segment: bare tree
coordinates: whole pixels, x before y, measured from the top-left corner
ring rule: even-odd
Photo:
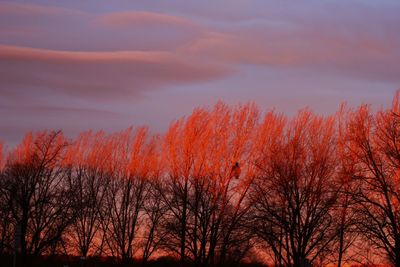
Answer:
[[[4,176],[4,161],[3,146],[0,142],[0,255],[4,255],[6,253],[11,253],[13,250],[13,226],[11,222],[12,218],[11,210],[7,200],[6,194],[6,190],[7,186],[5,182],[6,180]]]
[[[167,174],[159,190],[168,209],[167,220],[164,225],[169,235],[167,239],[168,243],[165,244],[169,249],[179,255],[181,262],[183,266],[187,260],[187,249],[188,219],[190,180],[195,171],[199,172],[200,170],[195,170],[195,155],[202,152],[200,148],[202,144],[203,136],[207,134],[207,120],[206,122],[207,113],[201,110],[196,110],[191,116],[185,124],[182,120],[177,122],[171,126],[165,138],[164,145],[164,152],[167,168]]]
[[[195,110],[187,120],[181,120],[172,125],[165,138],[164,152],[167,168],[167,175],[160,191],[168,209],[166,220],[166,229],[169,234],[167,246],[181,258],[181,264],[191,262],[198,266],[206,266],[224,262],[230,256],[234,254],[239,255],[238,250],[249,251],[241,246],[250,240],[249,235],[241,235],[239,239],[236,234],[242,232],[240,226],[248,209],[244,201],[250,182],[246,174],[247,164],[243,164],[240,172],[238,161],[250,156],[250,142],[258,116],[258,110],[252,105],[240,106],[233,110],[220,103],[215,106],[212,112],[202,109]]]
[[[0,255],[9,254],[13,251],[13,245],[14,245],[13,241],[14,237],[13,235],[14,231],[12,221],[12,213],[2,189],[0,189]],[[4,181],[1,177],[0,179],[0,186],[1,188],[5,188]]]
[[[60,132],[44,132],[36,135],[28,134],[21,145],[12,153],[5,167],[3,178],[4,187],[2,188],[4,196],[12,212],[13,225],[20,228],[21,236],[21,240],[20,245],[23,258],[28,255],[38,255],[46,251],[52,253],[60,241],[64,230],[71,223],[71,208],[69,196],[65,184],[65,176],[66,172],[62,164],[63,157],[67,143]]]
[[[134,242],[138,242],[140,221],[143,214],[144,203],[148,190],[148,180],[151,176],[154,153],[154,144],[148,141],[146,129],[140,127],[132,136],[132,130],[130,129],[114,136],[112,141],[114,145],[112,149],[111,169],[112,177],[107,187],[102,217],[105,222],[103,225],[107,243],[112,254],[121,257],[124,262],[132,260],[134,255],[139,251],[139,245]]]
[[[376,249],[384,251],[390,262],[396,266],[400,266],[400,204],[399,176],[400,160],[400,113],[399,94],[394,99],[393,108],[372,114],[368,106],[361,106],[357,111],[350,111],[344,140],[346,151],[346,155],[354,167],[348,171],[357,187],[357,191],[353,195],[356,206],[354,210],[359,219],[358,224],[360,232],[375,245]]]
[[[145,217],[143,221],[147,228],[143,229],[143,236],[142,247],[143,251],[142,258],[142,262],[146,263],[149,259],[158,249],[162,248],[166,237],[168,233],[166,233],[165,228],[162,227],[165,219],[165,214],[167,211],[167,207],[162,199],[162,195],[159,190],[160,186],[158,181],[155,176],[149,184],[149,189],[146,195],[146,200],[144,203],[144,209]]]
[[[260,171],[259,176],[252,185],[251,197],[253,201],[254,208],[252,212],[253,219],[252,228],[261,240],[267,243],[274,256],[275,266],[306,266],[316,263],[320,264],[325,255],[330,253],[337,236],[335,221],[333,214],[338,195],[338,186],[335,182],[336,170],[335,131],[333,118],[320,118],[307,111],[302,111],[296,118],[289,122],[284,119],[271,113],[267,115],[265,121],[261,127],[258,141],[260,145],[259,158],[256,163]]]
[[[357,208],[354,201],[353,195],[358,189],[358,185],[352,180],[352,171],[354,166],[352,157],[349,157],[345,142],[346,136],[344,129],[346,129],[346,114],[345,105],[343,105],[339,112],[337,117],[338,121],[338,142],[337,149],[339,165],[338,176],[337,176],[340,187],[340,191],[338,197],[336,213],[335,217],[339,219],[337,221],[338,237],[337,248],[334,250],[338,253],[332,253],[332,263],[337,262],[338,267],[342,266],[347,263],[353,263],[360,260],[360,250],[355,249],[356,243],[360,240],[360,236],[357,230]]]
[[[78,250],[80,255],[86,258],[89,253],[95,255],[102,255],[103,241],[101,230],[100,210],[104,204],[105,192],[109,182],[110,173],[107,169],[107,163],[111,157],[108,140],[104,134],[100,132],[93,135],[90,131],[80,136],[68,150],[68,155],[66,163],[70,169],[68,180],[71,193],[70,197],[74,211],[74,219],[69,231],[69,235],[74,241],[74,248]]]

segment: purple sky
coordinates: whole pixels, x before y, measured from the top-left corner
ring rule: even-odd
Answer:
[[[306,105],[320,113],[334,113],[343,100],[354,106],[366,101],[376,107],[389,105],[396,90],[400,88],[400,2],[396,0],[323,1],[209,0],[194,1],[182,0],[120,1],[100,0],[24,1],[0,2],[0,140],[13,147],[29,130],[62,129],[69,137],[88,129],[112,131],[145,124],[155,131],[161,132],[167,128],[171,121],[189,113],[195,106],[210,106],[219,100],[232,104],[254,100],[262,110],[276,109],[290,115]]]

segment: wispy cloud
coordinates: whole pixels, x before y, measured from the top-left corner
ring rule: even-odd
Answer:
[[[10,2],[4,1],[0,1],[0,15],[27,16],[33,16],[50,15],[54,16],[59,15],[81,15],[85,14],[85,12],[78,10],[59,7],[42,5],[35,4],[21,3]]]
[[[48,89],[70,95],[98,98],[108,97],[121,98],[137,96],[147,90],[153,90],[175,85],[204,82],[221,78],[230,73],[229,69],[221,65],[202,61],[194,61],[169,52],[127,51],[101,52],[86,52],[60,51],[22,47],[8,46],[1,45],[0,50],[0,67],[1,71],[0,82],[0,94],[11,94],[17,92],[13,88],[27,86],[34,90]]]
[[[141,27],[139,26],[158,25],[168,25],[184,27],[197,27],[197,25],[190,20],[181,17],[152,12],[138,11],[128,11],[126,12],[122,12],[108,13],[100,16],[96,21],[103,25],[112,26],[134,26]]]
[[[277,28],[263,25],[253,26],[251,27],[242,27],[238,29],[224,32],[212,31],[205,34],[184,47],[181,52],[190,55],[196,54],[232,65],[241,64],[248,64],[282,68],[302,68],[313,69],[316,73],[323,72],[330,72],[361,79],[400,82],[400,39],[396,35],[395,31],[387,32],[387,36],[380,36],[367,30],[357,35],[356,31],[353,35],[346,32],[324,27],[317,28],[299,27]]]

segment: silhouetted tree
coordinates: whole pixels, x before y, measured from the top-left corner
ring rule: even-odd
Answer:
[[[100,213],[105,201],[105,193],[108,186],[111,173],[106,167],[111,158],[110,147],[110,143],[105,135],[101,132],[94,135],[90,132],[78,136],[80,137],[69,147],[65,163],[69,168],[68,183],[71,193],[70,197],[74,215],[74,219],[68,233],[74,248],[78,250],[79,254],[85,258],[90,254],[95,255],[101,255],[104,243],[104,233],[101,232],[101,218]]]
[[[241,234],[239,239],[236,234],[243,233],[241,226],[244,215],[248,210],[244,201],[249,185],[249,180],[244,171],[239,171],[239,166],[235,167],[232,174],[232,163],[250,155],[251,137],[258,118],[258,112],[254,106],[248,105],[231,110],[222,104],[218,104],[212,112],[201,109],[197,109],[188,119],[176,122],[169,130],[165,138],[164,151],[167,168],[167,175],[160,191],[168,208],[165,225],[169,234],[167,245],[171,251],[175,251],[181,258],[181,264],[192,262],[197,266],[205,266],[224,262],[229,256],[245,254],[248,250],[242,246],[249,242],[250,236]],[[243,180],[237,181],[242,173]]]
[[[368,106],[361,106],[358,110],[350,112],[344,140],[348,159],[354,167],[349,170],[353,181],[357,186],[357,190],[353,194],[355,205],[355,211],[358,218],[358,226],[361,233],[374,244],[376,248],[384,251],[391,262],[396,266],[400,266],[400,194],[399,187],[400,149],[400,113],[399,94],[394,99],[392,108],[372,114]]]
[[[294,119],[288,122],[283,118],[272,114],[268,114],[260,130],[258,138],[260,149],[257,153],[260,157],[256,163],[260,171],[259,176],[252,185],[251,197],[253,201],[252,220],[253,229],[260,239],[267,243],[275,258],[275,264],[279,266],[307,266],[315,263],[322,264],[322,259],[330,253],[337,236],[333,212],[337,201],[339,188],[335,181],[337,161],[335,149],[335,127],[333,118],[320,118],[307,111],[303,111]]]
[[[53,253],[61,240],[62,233],[71,222],[71,204],[68,191],[65,183],[66,172],[62,164],[63,157],[67,143],[60,132],[43,132],[36,135],[28,134],[21,145],[17,149],[13,151],[6,164],[2,178],[2,186],[3,196],[11,210],[12,224],[16,227],[20,227],[21,239],[20,246],[23,259],[28,255],[39,255],[44,252]]]
[[[6,189],[6,180],[4,176],[4,161],[3,146],[0,142],[0,255],[7,253],[11,253],[13,250],[13,229],[11,209],[7,200]]]
[[[157,178],[158,175],[152,179],[152,180],[149,184],[150,187],[144,203],[144,209],[145,217],[143,221],[147,228],[143,229],[143,233],[142,250],[143,248],[142,261],[143,263],[147,263],[149,259],[157,249],[163,248],[163,244],[165,244],[165,239],[168,234],[162,226],[164,222],[165,218],[165,214],[167,211],[167,207],[164,202],[161,195],[159,190],[160,186],[159,185],[160,182]]]
[[[149,181],[153,170],[154,144],[147,141],[147,130],[143,128],[139,128],[133,135],[131,129],[113,136],[112,141],[113,144],[111,161],[112,163],[111,169],[112,177],[107,186],[102,218],[106,221],[103,222],[104,230],[108,247],[112,254],[122,258],[123,262],[129,262],[139,250],[138,239],[140,222],[142,218],[144,210],[144,203],[149,192]]]

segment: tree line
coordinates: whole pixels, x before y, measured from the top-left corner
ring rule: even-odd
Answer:
[[[6,151],[0,145],[0,255],[11,255],[16,252],[22,263],[28,265],[29,258],[45,255],[76,255],[86,259],[92,257],[111,257],[126,265],[149,261],[164,256],[172,256],[183,266],[219,266],[247,262],[262,262],[276,266],[307,266],[382,263],[400,267],[400,97],[396,94],[392,107],[375,111],[367,104],[354,109],[343,105],[337,113],[330,116],[320,116],[305,108],[292,118],[273,111],[262,114],[254,104],[239,105],[232,108],[220,102],[210,109],[197,108],[188,116],[173,122],[164,135],[151,134],[147,128],[132,128],[112,134],[88,131],[73,139],[67,138],[59,131],[29,132],[16,148]]]

